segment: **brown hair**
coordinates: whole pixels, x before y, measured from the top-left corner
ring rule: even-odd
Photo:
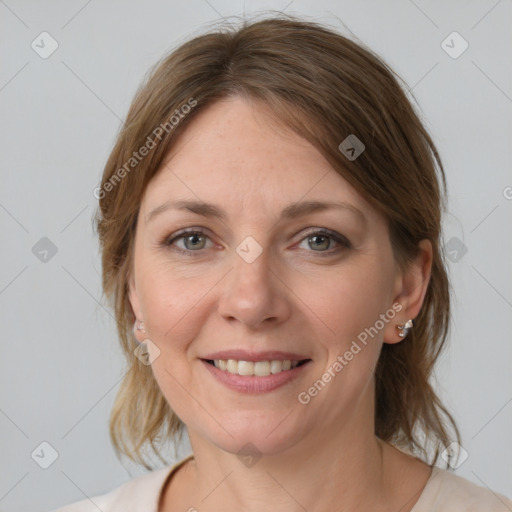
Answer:
[[[135,319],[128,297],[128,282],[132,264],[133,246],[138,212],[145,189],[177,135],[186,128],[200,109],[217,100],[234,95],[264,102],[276,116],[320,151],[336,171],[387,219],[395,259],[403,270],[417,254],[421,239],[430,239],[433,249],[431,276],[423,305],[406,340],[397,344],[384,344],[375,372],[376,384],[375,433],[380,439],[417,454],[427,461],[431,443],[436,450],[429,463],[435,464],[442,449],[451,442],[444,421],[449,422],[460,444],[460,435],[455,421],[443,405],[430,383],[433,367],[447,339],[450,314],[449,282],[441,244],[441,212],[445,209],[446,181],[438,152],[394,74],[382,60],[368,49],[325,26],[281,14],[257,21],[243,22],[241,27],[228,27],[198,36],[180,46],[156,65],[138,90],[104,170],[96,222],[102,251],[102,288],[114,307],[121,345],[127,360],[128,368],[116,397],[110,420],[110,433],[117,456],[122,454],[150,469],[141,450],[149,444],[160,459],[159,444],[178,437],[184,427],[163,396],[149,366],[144,365],[133,355],[137,345],[132,332]],[[157,140],[144,158],[134,164],[132,155],[163,127],[191,99],[197,103]],[[355,160],[349,160],[337,147],[351,133],[365,144],[366,150]]]

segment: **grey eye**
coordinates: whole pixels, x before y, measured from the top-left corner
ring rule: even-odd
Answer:
[[[185,249],[189,250],[202,249],[205,247],[207,238],[204,234],[200,233],[187,233],[176,240],[183,239],[185,247]]]

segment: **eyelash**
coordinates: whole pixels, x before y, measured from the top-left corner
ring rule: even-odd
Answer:
[[[316,252],[321,256],[331,256],[337,253],[342,249],[349,249],[352,247],[349,241],[345,237],[327,229],[321,229],[307,233],[300,241],[301,242],[306,239],[313,236],[326,236],[341,245],[341,248],[336,249],[333,251],[307,251],[310,252]],[[194,228],[195,229],[185,230],[178,233],[173,238],[165,237],[160,244],[162,247],[169,248],[175,242],[191,235],[199,235],[209,237],[204,231]],[[193,251],[174,247],[174,249],[183,254],[194,256],[200,255],[202,250]]]

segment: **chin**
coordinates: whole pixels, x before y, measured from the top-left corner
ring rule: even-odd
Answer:
[[[216,418],[222,427],[212,420],[208,423],[212,429],[206,432],[203,424],[199,435],[224,451],[241,456],[247,453],[257,456],[266,455],[276,455],[284,453],[298,443],[304,435],[304,420],[299,428],[292,419],[293,413],[285,412],[278,414],[270,414],[266,411],[258,411],[256,412],[247,412],[242,417],[239,413],[236,418]]]

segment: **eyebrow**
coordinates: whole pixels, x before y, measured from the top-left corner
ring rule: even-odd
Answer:
[[[350,204],[345,202],[317,201],[306,201],[292,203],[282,210],[280,217],[283,220],[293,219],[313,213],[333,209],[342,209],[352,212],[364,222],[366,222],[366,217],[361,210]],[[177,201],[167,201],[154,209],[146,216],[146,223],[165,211],[172,209],[181,210],[186,210],[201,216],[217,218],[225,222],[228,216],[220,207],[213,204],[200,201],[190,200],[179,200]]]

